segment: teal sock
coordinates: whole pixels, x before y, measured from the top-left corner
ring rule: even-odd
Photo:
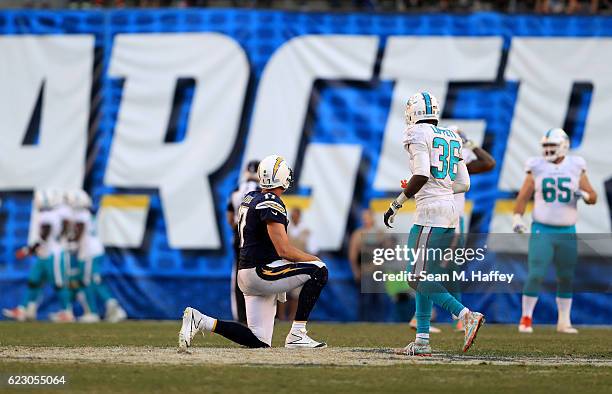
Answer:
[[[429,299],[427,295],[423,294],[417,292],[415,297],[416,305],[416,310],[415,315],[417,322],[417,334],[429,334],[430,328],[430,323],[433,305],[431,300]]]
[[[434,292],[427,295],[435,304],[446,310],[454,316],[459,316],[461,311],[466,307],[449,293],[446,291],[442,292]]]
[[[93,287],[93,294],[98,297],[105,305],[108,300],[114,298],[111,294],[109,288],[108,290],[107,286],[102,283],[92,283],[91,287]]]
[[[22,305],[22,306],[26,306],[31,302],[36,302],[39,300],[40,294],[42,289],[39,287],[28,287],[26,293],[25,299]]]
[[[451,292],[451,294],[454,298],[460,302],[462,301],[462,296],[461,292]]]
[[[91,313],[96,314],[98,314],[98,308],[97,301],[96,299],[94,290],[92,285],[86,287],[83,291],[85,295],[85,299]]]
[[[71,297],[70,290],[66,287],[62,287],[57,289],[59,301],[60,303],[61,309],[65,310],[69,310],[71,302],[70,301]]]

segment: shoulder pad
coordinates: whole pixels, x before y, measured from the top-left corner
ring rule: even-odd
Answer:
[[[270,200],[264,200],[258,203],[255,207],[255,209],[272,209],[277,211],[281,213],[286,216],[286,210],[284,206],[280,203],[279,204],[280,198],[278,201]]]
[[[541,164],[544,159],[541,157],[536,157],[538,156],[534,157],[531,157],[526,160],[525,164],[525,168],[526,172],[531,172],[536,167],[540,164]]]

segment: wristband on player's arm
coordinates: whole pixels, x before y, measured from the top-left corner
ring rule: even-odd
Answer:
[[[590,200],[590,194],[587,192],[583,190],[580,189],[575,193],[578,198],[582,198],[584,201],[588,203]]]
[[[408,199],[408,197],[403,193],[405,192],[401,192],[398,196],[391,204],[395,211],[399,210]]]

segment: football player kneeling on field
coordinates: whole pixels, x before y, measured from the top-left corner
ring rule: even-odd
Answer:
[[[240,240],[240,256],[238,270],[238,284],[244,294],[248,327],[238,322],[219,320],[206,315],[191,307],[187,307],[184,312],[182,325],[179,335],[179,351],[186,351],[195,335],[202,330],[216,333],[238,344],[252,348],[270,347],[271,343],[277,304],[277,300],[284,302],[286,292],[301,287],[295,319],[285,342],[286,348],[325,348],[326,343],[316,341],[307,335],[306,322],[328,278],[327,266],[317,257],[302,251],[291,245],[287,235],[287,212],[281,196],[290,186],[292,179],[292,171],[283,157],[272,155],[262,160],[258,168],[258,178],[261,190],[247,193],[238,209],[238,233]]]

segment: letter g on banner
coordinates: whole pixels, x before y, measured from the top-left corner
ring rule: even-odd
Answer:
[[[220,247],[220,236],[215,218],[214,203],[208,176],[223,164],[233,149],[237,135],[249,74],[248,61],[242,48],[232,38],[216,33],[176,34],[133,34],[116,36],[108,72],[110,77],[125,78],[121,107],[119,112],[105,178],[106,185],[130,188],[155,188],[159,190],[170,246],[174,248],[193,249],[215,249]],[[179,78],[194,78],[195,85],[185,138],[182,142],[165,143],[164,139],[171,113],[174,91]],[[121,215],[121,211],[114,210],[113,215],[102,215],[104,219],[122,223],[142,231],[147,215]],[[140,239],[120,246],[140,247]],[[140,223],[125,223],[135,219]],[[101,223],[101,228],[112,228]]]

